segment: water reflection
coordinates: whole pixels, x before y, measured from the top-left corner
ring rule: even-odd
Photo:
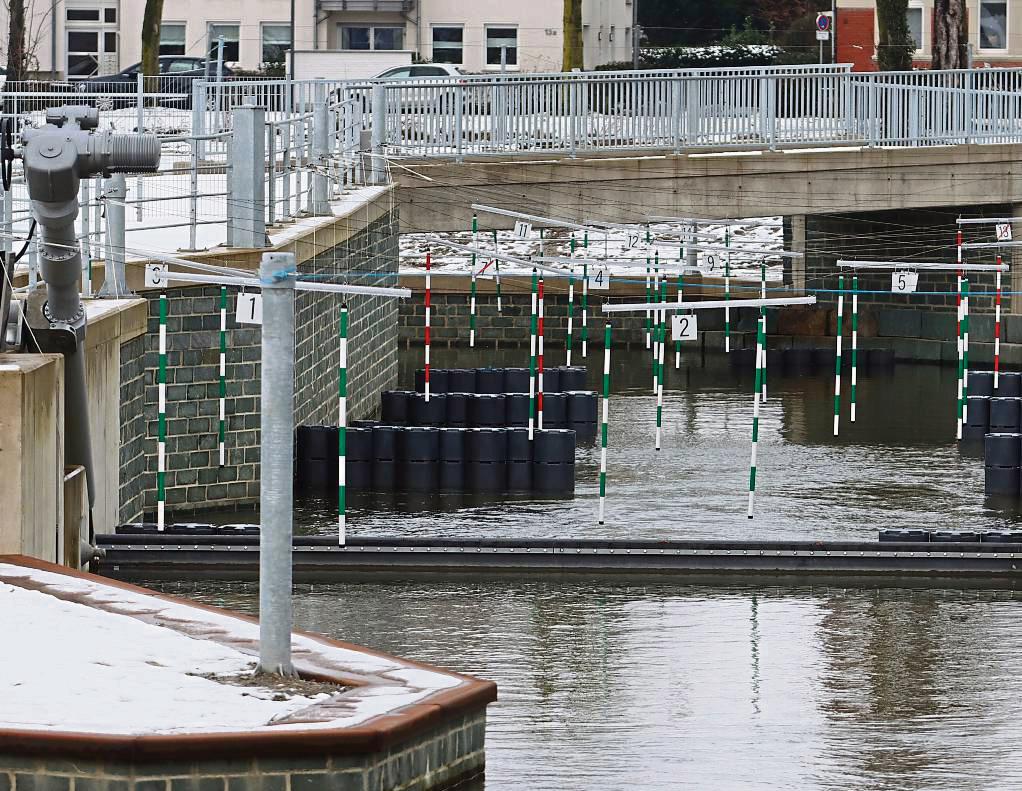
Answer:
[[[1015,669],[1022,644],[1017,594],[1011,590],[850,589],[822,584],[793,587],[728,587],[620,584],[604,578],[561,580],[490,579],[422,582],[374,579],[342,585],[298,587],[295,620],[304,628],[497,680],[501,699],[489,712],[487,789],[586,790],[594,789],[753,788],[985,789],[1018,787],[1022,755],[1015,747],[1022,706],[1022,679]],[[253,612],[257,604],[254,587],[218,583],[157,583],[161,588]]]

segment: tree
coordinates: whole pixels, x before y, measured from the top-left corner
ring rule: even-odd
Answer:
[[[164,0],[146,0],[142,26],[141,42],[142,46],[141,65],[141,74],[153,76],[159,74],[159,44]]]
[[[910,37],[907,20],[908,0],[878,0],[876,5],[878,28],[877,62],[880,70],[889,71],[910,70],[912,65],[912,54],[916,48]]]
[[[582,17],[582,0],[563,0],[563,22],[564,36],[562,70],[568,72],[575,68],[584,69],[583,56]]]
[[[960,69],[968,67],[967,22],[965,0],[935,0],[934,9],[932,60],[932,69]]]
[[[7,81],[21,81],[25,79],[28,65],[28,57],[26,45],[26,27],[25,0],[10,0],[8,7],[9,15],[9,23],[7,57]]]

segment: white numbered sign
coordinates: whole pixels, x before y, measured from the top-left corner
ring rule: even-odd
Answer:
[[[1005,223],[1003,224],[996,224],[996,237],[997,241],[1012,241],[1012,231],[1010,223]]]
[[[494,261],[490,261],[488,265],[481,271],[476,273],[477,280],[494,280],[496,273],[496,264]]]
[[[599,269],[594,272],[589,273],[587,278],[588,290],[609,290],[610,274],[606,269]]]
[[[676,315],[672,316],[672,340],[679,341],[696,341],[698,336],[697,316],[693,314],[691,315]]]
[[[145,286],[148,288],[153,288],[165,286],[167,282],[168,265],[164,264],[145,264]]]
[[[915,292],[917,288],[918,278],[918,273],[912,272],[892,272],[892,292],[906,294]]]
[[[705,254],[703,258],[703,267],[709,272],[713,272],[717,269],[718,261],[716,254]]]
[[[629,249],[637,247],[639,245],[641,238],[641,232],[637,231],[629,231],[627,234],[627,246]]]
[[[528,238],[532,231],[532,227],[531,223],[520,221],[516,221],[514,229],[514,236],[518,239],[524,239]]]
[[[262,307],[261,294],[257,293],[240,293],[237,298],[236,319],[237,323],[242,324],[248,324],[261,325],[262,321]]]

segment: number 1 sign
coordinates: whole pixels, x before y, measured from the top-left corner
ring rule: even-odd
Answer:
[[[261,325],[262,321],[262,309],[261,294],[255,293],[241,293],[237,295],[236,320],[239,324],[248,324]]]
[[[672,340],[677,341],[694,341],[698,339],[697,316],[693,315],[676,315],[672,316]]]

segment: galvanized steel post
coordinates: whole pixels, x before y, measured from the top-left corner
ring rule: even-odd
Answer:
[[[313,151],[314,167],[312,179],[312,198],[311,213],[318,216],[329,215],[331,211],[329,201],[329,138],[330,114],[326,94],[326,85],[319,81],[315,87],[317,93],[313,117]]]
[[[371,173],[370,184],[379,185],[386,183],[386,173],[385,162],[383,158],[386,139],[386,122],[387,118],[386,97],[386,87],[381,83],[374,83],[372,87],[372,99],[371,108],[372,112],[371,133]]]
[[[106,190],[107,238],[107,257],[103,284],[98,293],[98,297],[119,299],[134,296],[133,292],[126,286],[125,269],[125,216],[126,180],[123,173],[115,173],[108,179]]]
[[[232,140],[232,176],[230,181],[229,210],[233,227],[233,245],[243,248],[261,248],[266,246],[265,191],[266,186],[265,127],[265,108],[248,103],[234,109],[234,126]]]

